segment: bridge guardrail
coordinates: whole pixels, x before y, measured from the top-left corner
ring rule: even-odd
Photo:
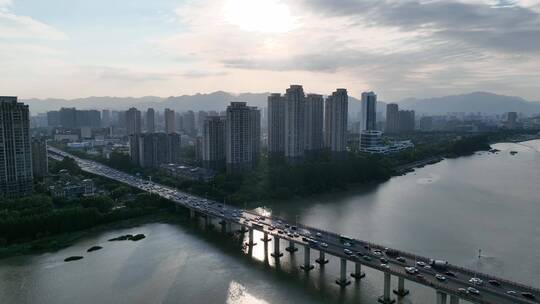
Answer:
[[[463,267],[451,264],[447,264],[449,268],[472,276],[482,277],[489,280],[492,279],[527,291],[531,291],[536,293],[540,293],[540,289],[535,287],[530,286],[497,277],[496,276],[474,271]],[[421,256],[411,253],[391,248],[367,241],[354,239],[356,241],[368,245],[372,248],[383,250],[388,248],[394,251],[399,255],[408,258],[427,262],[430,258]],[[308,226],[301,223],[296,223],[296,227],[304,229],[319,232],[339,239],[342,236],[334,232]],[[74,158],[75,160],[82,161],[79,157],[75,157],[61,150],[54,148],[52,149],[48,148],[54,153],[58,154],[63,157],[67,155]],[[454,293],[455,291],[440,284],[433,284],[439,287],[435,289],[440,289],[450,291],[450,293]],[[248,210],[243,211],[247,213],[259,216],[260,214],[254,211]],[[273,219],[288,222],[287,220],[276,216],[272,216]],[[199,196],[180,191],[189,196],[197,198]],[[95,162],[90,160],[83,160],[86,162]],[[397,273],[405,274],[404,270]],[[479,299],[474,298],[475,302]],[[484,304],[489,302],[480,302]]]

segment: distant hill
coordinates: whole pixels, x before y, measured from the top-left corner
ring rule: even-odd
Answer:
[[[485,92],[474,92],[474,93],[441,97],[422,99],[411,98],[402,100],[398,102],[401,108],[414,110],[418,113],[431,114],[445,114],[449,112],[478,112],[490,114],[500,114],[513,111],[528,114],[533,114],[540,113],[540,102],[531,102],[519,97],[506,96]]]
[[[271,93],[250,93],[234,94],[222,91],[218,91],[212,93],[191,95],[173,96],[165,98],[150,96],[138,98],[126,97],[92,97],[68,100],[64,99],[29,99],[21,101],[29,105],[32,113],[41,113],[52,110],[57,110],[63,107],[75,107],[79,109],[99,109],[126,110],[130,107],[137,107],[142,110],[151,107],[161,111],[166,108],[170,108],[179,111],[186,111],[191,110],[196,111],[203,110],[207,111],[212,110],[220,111],[225,109],[232,101],[241,101],[248,102],[249,105],[262,108],[267,106],[267,96]],[[350,97],[349,104],[349,113],[357,113],[360,111],[360,101],[354,97]],[[386,105],[382,103],[378,105],[382,109]]]
[[[177,111],[198,110],[214,110],[219,111],[224,110],[231,101],[243,101],[252,106],[266,107],[268,93],[250,93],[234,94],[222,91],[212,93],[191,95],[173,96],[165,98],[153,96],[149,96],[137,98],[129,97],[92,97],[68,100],[64,99],[35,99],[21,100],[29,105],[33,114],[59,109],[63,107],[75,107],[81,109],[101,109],[126,110],[130,107],[136,107],[142,110],[151,107],[160,111],[166,108],[170,108]],[[530,102],[518,97],[513,97],[481,92],[477,92],[469,94],[423,99],[410,98],[399,101],[400,107],[404,109],[412,109],[419,113],[432,114],[445,114],[449,112],[479,112],[493,114],[498,114],[513,111],[530,114],[540,113],[540,102]],[[356,118],[361,106],[357,98],[349,97],[349,113]],[[385,113],[385,103],[379,101],[377,108],[379,112]]]

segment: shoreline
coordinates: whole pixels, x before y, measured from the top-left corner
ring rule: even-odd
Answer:
[[[24,242],[16,243],[2,247],[0,247],[0,260],[23,255],[33,255],[58,251],[70,246],[79,240],[93,233],[114,229],[130,228],[143,224],[170,221],[175,219],[171,216],[175,213],[164,211],[158,213],[145,215],[135,218],[127,219],[116,222],[95,226],[90,228],[78,231],[64,233]]]
[[[162,211],[156,214],[150,214],[139,217],[101,225],[78,231],[59,234],[30,241],[22,242],[0,247],[0,260],[16,256],[25,255],[31,255],[57,251],[68,247],[82,238],[92,233],[113,229],[127,228],[136,226],[147,223],[153,223],[174,220],[174,214],[166,211]],[[433,156],[426,159],[417,161],[399,166],[394,169],[394,173],[389,178],[406,175],[415,171],[415,169],[438,163],[448,157],[441,156]],[[355,183],[347,185],[346,189],[334,189],[331,191],[315,194],[318,195],[325,194],[340,193],[356,189],[361,186],[372,185],[377,185],[389,180],[374,181],[369,183],[363,183],[359,184]],[[523,139],[510,139],[503,141],[494,142],[489,144],[504,143],[517,143],[535,140],[540,140],[540,136],[536,136],[535,138],[522,140]],[[306,199],[311,196],[304,196],[281,200],[273,200],[274,202],[279,201],[285,202],[297,199]],[[481,152],[480,150],[473,153]],[[467,156],[463,155],[458,157]]]

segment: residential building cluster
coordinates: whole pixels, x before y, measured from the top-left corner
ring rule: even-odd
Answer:
[[[229,174],[239,174],[253,170],[258,163],[260,155],[261,137],[261,115],[258,108],[249,106],[244,102],[232,102],[227,108],[224,116],[207,116],[203,122],[202,147],[201,155],[203,164],[206,168],[217,170],[225,167]]]
[[[346,156],[347,148],[348,102],[348,95],[346,89],[338,89],[325,99],[322,95],[314,94],[305,94],[302,85],[291,85],[283,95],[278,93],[271,94],[268,98],[268,138],[267,142],[269,157],[274,160],[284,160],[293,164],[302,163],[308,156],[317,154],[327,148],[335,158],[342,158]]]

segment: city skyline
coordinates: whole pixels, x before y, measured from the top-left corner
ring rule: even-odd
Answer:
[[[423,97],[457,94],[475,91],[488,91],[540,101],[540,94],[537,90],[540,46],[537,42],[540,5],[532,1],[495,1],[491,0],[433,1],[410,0],[397,3],[393,1],[349,1],[345,3],[265,0],[256,5],[240,0],[206,1],[192,2],[161,0],[149,3],[140,0],[119,4],[97,1],[76,4],[69,1],[42,3],[20,0],[2,0],[0,4],[0,26],[3,30],[2,62],[6,72],[0,78],[0,89],[6,95],[16,95],[23,99],[34,97],[76,98],[90,96],[167,96],[224,90],[232,92],[246,92],[277,91],[288,83],[301,83],[317,92],[329,92],[335,87],[346,87],[352,96],[358,96],[359,92],[371,90],[378,92],[381,100],[396,100],[410,96]]]

